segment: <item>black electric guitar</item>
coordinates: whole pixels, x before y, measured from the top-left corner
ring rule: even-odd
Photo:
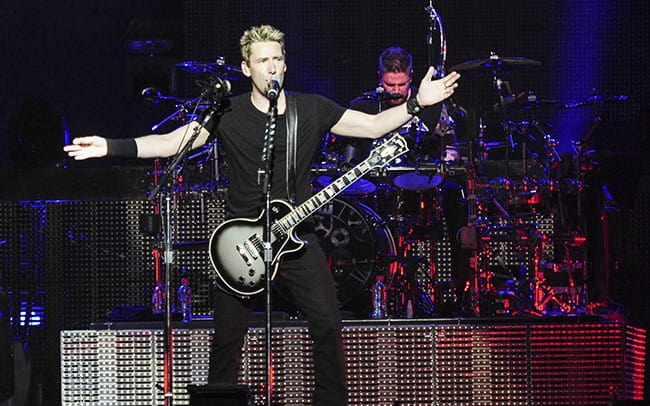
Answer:
[[[217,282],[224,290],[237,296],[248,296],[264,291],[264,281],[265,267],[263,253],[263,231],[264,213],[255,219],[239,218],[228,220],[218,226],[211,236],[209,243],[209,253],[211,262],[218,278]],[[382,167],[395,158],[408,151],[407,143],[401,135],[396,134],[372,150],[369,157],[296,208],[282,200],[272,200],[270,209],[275,220],[272,223],[272,278],[274,278],[283,255],[301,249],[305,243],[293,234],[294,227],[327,203],[353,183],[374,168]]]

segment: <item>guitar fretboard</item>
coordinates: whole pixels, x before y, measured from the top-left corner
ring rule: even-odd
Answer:
[[[400,135],[396,135],[389,140],[390,146],[384,146],[383,153],[375,151],[366,159],[329,185],[314,195],[275,223],[286,233],[289,230],[315,212],[357,180],[369,172],[373,168],[377,166],[382,166],[407,151],[409,150],[404,140]]]

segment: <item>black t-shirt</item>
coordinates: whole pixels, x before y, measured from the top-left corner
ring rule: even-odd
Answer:
[[[385,101],[381,101],[374,97],[373,98],[374,93],[370,93],[369,96],[363,96],[353,99],[349,104],[349,108],[371,114],[375,114],[393,107]],[[441,103],[438,103],[432,106],[428,106],[421,111],[418,116],[422,121],[429,131],[433,131],[439,121],[441,112]],[[410,95],[416,95],[418,91],[418,88],[410,86]]]
[[[254,217],[258,215],[263,204],[261,187],[257,186],[257,170],[262,167],[261,159],[267,120],[267,114],[256,109],[250,99],[250,92],[230,98],[231,106],[222,116],[216,128],[216,134],[224,150],[228,169],[229,192],[227,206],[230,217]],[[310,180],[312,164],[317,150],[321,147],[322,137],[343,115],[345,108],[319,95],[310,94],[292,93],[296,100],[298,122],[296,162],[296,203],[300,204],[311,196]],[[285,114],[277,117],[275,136],[272,187],[272,199],[286,199],[286,129]]]
[[[349,106],[350,109],[372,114],[392,108],[385,100],[381,100],[377,98],[376,93],[372,92],[365,96],[358,97],[350,101]],[[428,133],[433,132],[440,119],[442,104],[439,103],[432,106],[428,106],[421,111],[417,116],[423,126],[417,125],[420,130]],[[373,144],[372,140],[360,138],[341,137],[343,144],[342,150],[347,145],[355,146],[356,152],[351,162],[355,164],[366,158],[371,150]],[[406,123],[402,130],[396,129],[406,137],[410,150],[409,155],[415,153],[413,144],[414,140],[409,139],[409,131],[410,123]],[[439,158],[441,148],[439,139],[436,139],[430,151],[425,151],[430,154],[435,154],[434,158]],[[410,86],[410,95],[417,95],[418,88]]]

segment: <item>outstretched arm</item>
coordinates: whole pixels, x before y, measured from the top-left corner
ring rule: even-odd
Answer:
[[[176,154],[188,140],[194,128],[200,124],[193,121],[178,128],[168,133],[159,135],[153,134],[135,138],[136,151],[133,157],[146,158],[167,157]],[[92,136],[78,137],[73,140],[72,144],[64,146],[63,149],[68,155],[76,160],[83,160],[93,158],[101,158],[109,155],[124,156],[111,150],[111,141],[103,137],[94,135]],[[203,145],[208,140],[209,133],[205,128],[201,128],[199,135],[194,143],[193,148]],[[124,140],[119,140],[119,142],[124,142]]]
[[[332,127],[331,131],[339,135],[355,137],[372,138],[377,138],[397,128],[412,117],[407,110],[407,102],[374,115],[348,109],[337,123]],[[441,102],[452,95],[458,86],[457,82],[460,77],[455,71],[440,79],[432,80],[434,73],[434,68],[430,67],[421,82],[418,94],[415,96],[420,106],[425,107]]]

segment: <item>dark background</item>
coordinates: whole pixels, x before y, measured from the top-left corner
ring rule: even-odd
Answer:
[[[320,93],[344,105],[354,97],[377,86],[377,56],[386,46],[399,45],[414,53],[417,82],[426,69],[428,20],[423,1],[287,1],[263,2],[233,1],[93,1],[71,0],[54,2],[1,0],[0,5],[0,169],[0,197],[6,200],[40,199],[111,198],[111,190],[120,190],[120,178],[113,177],[110,191],[94,185],[92,176],[79,183],[79,171],[108,167],[126,162],[107,160],[78,163],[67,161],[59,149],[68,137],[96,133],[118,138],[140,135],[175,110],[173,103],[147,104],[140,95],[141,89],[154,86],[167,95],[190,97],[197,95],[196,77],[173,67],[176,63],[189,60],[212,61],[223,55],[230,64],[239,65],[239,37],[248,26],[269,23],[286,32],[288,57],[287,88]],[[622,304],[634,324],[649,327],[648,288],[648,162],[648,64],[650,12],[646,0],[601,1],[575,0],[522,1],[510,0],[434,1],[442,17],[448,44],[447,67],[496,53],[502,56],[522,56],[542,62],[542,66],[504,77],[515,92],[533,91],[538,97],[556,102],[535,112],[539,119],[548,121],[562,153],[571,155],[573,141],[584,139],[597,115],[603,120],[589,139],[600,163],[596,184],[607,184],[619,206],[616,212],[615,257],[612,261],[611,299]],[[478,116],[488,124],[487,133],[492,140],[503,140],[498,117],[491,107],[497,100],[491,77],[465,74],[463,78],[455,99],[470,111],[465,138],[476,134]],[[560,105],[582,101],[596,92],[604,96],[627,95],[628,101],[563,110]],[[171,49],[140,53],[126,48],[130,40],[170,39]],[[233,82],[233,93],[246,91],[249,83],[244,80]],[[56,395],[57,382],[49,381],[45,386]],[[127,162],[131,165],[151,165],[147,162]],[[59,368],[53,359],[50,371]],[[438,64],[436,48],[433,63]]]

